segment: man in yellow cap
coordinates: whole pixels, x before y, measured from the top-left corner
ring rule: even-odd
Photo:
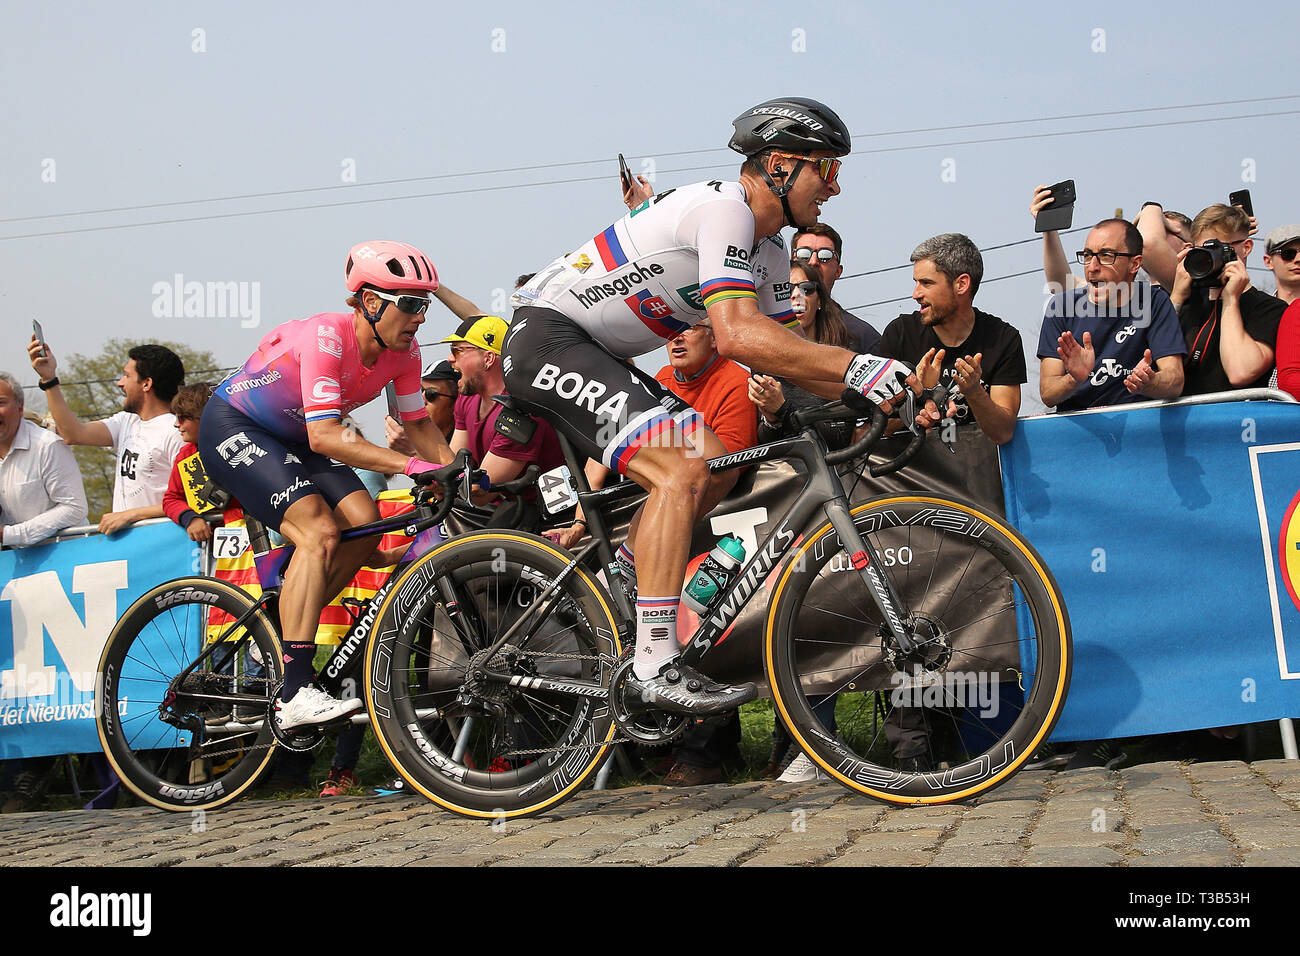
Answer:
[[[465,319],[454,333],[441,340],[451,345],[451,363],[461,375],[454,411],[454,430],[450,445],[453,452],[466,448],[494,483],[508,481],[519,476],[529,464],[536,464],[545,472],[564,463],[562,451],[554,431],[546,422],[538,420],[531,438],[524,445],[497,431],[495,425],[502,407],[492,400],[492,396],[506,394],[502,367],[501,344],[508,329],[508,323],[498,316],[474,315]]]

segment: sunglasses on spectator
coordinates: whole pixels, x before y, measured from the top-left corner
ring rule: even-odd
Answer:
[[[433,404],[438,398],[454,399],[457,395],[443,393],[434,389],[427,388],[422,390],[424,399],[428,403]]]
[[[1271,256],[1279,258],[1284,262],[1288,263],[1292,262],[1300,251],[1300,247],[1294,246],[1289,246],[1276,250]]]
[[[803,281],[792,284],[806,295],[814,294],[818,292],[818,288],[817,283],[810,281]]]
[[[835,182],[842,163],[840,159],[829,157],[819,159],[808,156],[788,153],[778,153],[777,155],[813,164],[817,167],[820,178],[828,184]]]
[[[406,314],[415,315],[423,314],[430,305],[430,300],[426,297],[410,295],[395,295],[386,293],[373,289],[366,290],[387,301],[395,304],[398,310]]]
[[[1118,257],[1133,257],[1139,255],[1107,249],[1093,251],[1085,249],[1076,253],[1077,262],[1086,266],[1091,259],[1096,258],[1102,265],[1113,265]]]
[[[825,248],[815,250],[809,247],[801,247],[794,250],[794,257],[799,261],[805,263],[811,261],[815,256],[818,261],[823,263],[828,262],[835,257],[835,253],[833,249]]]

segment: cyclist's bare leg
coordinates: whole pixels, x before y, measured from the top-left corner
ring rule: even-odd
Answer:
[[[741,472],[739,468],[717,474],[709,474],[707,488],[697,499],[691,528],[697,523],[721,501],[734,487]],[[686,456],[698,455],[706,460],[727,454],[727,449],[712,431],[702,425],[689,440],[695,449],[685,448]],[[634,515],[630,523],[627,538],[629,548],[637,555],[637,539],[642,513],[645,509],[644,504]],[[640,573],[638,561],[638,578]]]
[[[297,548],[285,572],[280,602],[280,610],[285,649],[285,678],[280,700],[297,704],[299,690],[311,680],[317,627],[322,609],[355,574],[373,550],[376,538],[372,536],[345,543],[341,542],[341,526],[350,527],[378,517],[377,508],[367,493],[360,490],[349,495],[332,511],[320,494],[300,499],[289,507],[281,524],[281,533]],[[276,719],[285,719],[287,727],[310,721],[319,714],[342,714],[344,705],[328,706],[319,693],[315,698],[303,698],[307,703],[289,718],[284,709]]]
[[[657,445],[641,447],[632,457],[626,473],[649,492],[638,529],[636,635],[634,663],[626,686],[641,703],[701,716],[733,709],[756,696],[753,684],[723,686],[695,670],[675,661],[681,652],[676,639],[678,602],[690,549],[691,530],[706,501],[711,482],[706,459],[697,449],[683,442],[680,432],[673,427]]]
[[[340,528],[332,512],[322,495],[314,494],[299,499],[289,506],[281,523],[280,532],[295,548],[285,572],[279,603],[283,639],[287,645],[314,643],[321,610],[333,595],[328,592],[330,574],[340,543]]]
[[[332,600],[366,563],[373,553],[380,536],[375,535],[340,543],[329,571],[326,588],[327,600]],[[334,517],[339,527],[344,530],[377,520],[380,516],[376,503],[367,491],[359,490],[344,498],[334,509]]]
[[[639,594],[663,596],[680,594],[686,565],[689,559],[691,529],[711,481],[705,460],[695,449],[687,444],[679,430],[674,427],[661,435],[661,444],[639,448],[629,462],[626,475],[648,491],[647,500],[640,510],[635,551],[637,558],[637,586]]]

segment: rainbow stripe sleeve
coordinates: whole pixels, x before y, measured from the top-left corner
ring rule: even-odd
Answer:
[[[717,303],[727,299],[746,298],[757,300],[757,295],[752,280],[732,278],[718,278],[701,283],[700,290],[706,310]]]

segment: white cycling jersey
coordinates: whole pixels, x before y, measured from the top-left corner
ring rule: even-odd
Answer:
[[[604,348],[622,359],[648,354],[704,318],[708,306],[729,298],[755,298],[760,311],[791,329],[799,323],[790,309],[789,255],[779,234],[754,241],[755,221],[739,182],[710,181],[671,189],[652,197],[575,251],[553,261],[513,295],[512,305],[551,308],[570,318]]]

